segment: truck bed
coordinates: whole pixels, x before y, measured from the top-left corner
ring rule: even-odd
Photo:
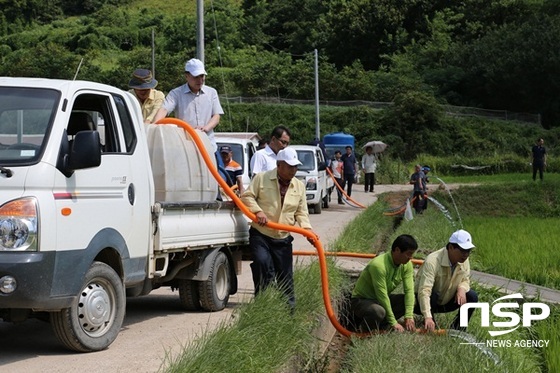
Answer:
[[[157,223],[156,227],[154,247],[154,252],[168,252],[203,249],[211,247],[222,247],[226,245],[238,246],[248,244],[249,236],[248,230],[249,228],[248,221],[232,201],[212,201],[210,202],[157,202],[153,209],[153,220]]]

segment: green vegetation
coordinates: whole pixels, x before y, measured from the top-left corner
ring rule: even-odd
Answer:
[[[385,239],[385,246],[373,251],[370,244],[357,245],[356,249],[362,252],[376,252],[389,249],[389,244],[398,234],[409,233],[418,239],[420,249],[416,257],[423,258],[430,252],[445,246],[449,235],[461,225],[472,233],[476,248],[471,257],[471,266],[475,269],[542,286],[560,289],[559,253],[555,239],[560,233],[560,201],[559,174],[547,174],[544,183],[534,182],[524,174],[525,180],[519,180],[520,175],[492,175],[444,178],[446,182],[460,183],[473,182],[484,184],[477,186],[463,186],[452,191],[453,200],[446,189],[440,188],[430,194],[447,209],[447,214],[442,213],[432,201],[424,214],[410,221],[398,220],[398,228]],[[529,328],[519,328],[514,332],[494,339],[503,339],[511,346],[491,347],[489,351],[498,357],[500,363],[496,364],[491,356],[472,345],[461,345],[462,340],[445,336],[387,334],[381,338],[353,339],[342,372],[369,372],[373,371],[400,372],[467,372],[478,371],[513,372],[557,372],[560,362],[557,352],[560,345],[560,333],[557,329],[560,307],[551,307],[551,316]],[[371,210],[379,211],[379,207],[374,205],[364,212],[346,228],[334,245],[337,250],[346,251],[341,244],[351,237],[366,241],[370,237],[383,241],[380,237],[387,233],[385,222],[369,221],[363,217]],[[469,333],[483,343],[490,339],[487,328],[480,327],[480,312],[476,312],[469,326]],[[382,205],[394,207],[407,199],[408,193],[388,193],[381,196]],[[499,289],[484,288],[474,283],[480,299],[490,302],[502,296]],[[515,341],[528,339],[550,341],[548,347],[538,348],[515,347]],[[437,323],[444,329],[449,325],[454,315],[436,315]],[[432,177],[431,190],[437,181]],[[391,221],[395,217],[383,217]],[[491,322],[497,319],[491,314]]]
[[[490,109],[488,115],[510,119],[513,113],[533,113],[517,115],[513,120],[539,116],[546,128],[556,127],[560,121],[560,86],[556,84],[560,45],[560,7],[556,0],[487,1],[469,0],[458,2],[427,0],[397,2],[354,0],[349,1],[321,0],[283,1],[216,0],[205,2],[205,60],[209,68],[208,83],[216,87],[221,94],[299,99],[312,99],[314,95],[314,49],[318,50],[320,61],[319,83],[321,99],[330,101],[359,100],[416,104],[421,102],[429,104],[402,125],[407,138],[421,138],[412,125],[436,129],[442,126],[431,104],[438,103]],[[133,68],[151,66],[152,31],[155,36],[155,68],[161,89],[167,91],[184,81],[181,73],[185,60],[196,55],[196,2],[159,2],[152,0],[29,0],[25,1],[4,1],[0,16],[0,75],[72,78],[82,57],[85,59],[78,77],[124,87]]]
[[[420,245],[419,258],[444,246],[451,232],[459,227],[461,222],[472,233],[476,248],[471,257],[473,268],[559,289],[560,274],[556,268],[560,258],[553,238],[558,237],[559,231],[557,175],[550,174],[544,183],[522,182],[512,183],[509,175],[493,175],[453,178],[453,182],[486,182],[480,186],[464,186],[451,192],[461,216],[456,212],[448,192],[443,188],[431,194],[449,210],[447,218],[432,202],[424,214],[409,221],[396,219],[382,214],[406,199],[408,193],[385,193],[379,202],[365,210],[350,224],[332,245],[337,251],[376,253],[388,249],[396,234],[409,233],[416,237]],[[292,370],[310,372],[325,372],[329,361],[318,355],[313,330],[317,327],[319,315],[324,312],[319,286],[319,270],[316,261],[311,267],[297,270],[295,280],[298,303],[295,314],[290,316],[285,300],[273,288],[237,310],[232,321],[221,326],[213,333],[204,335],[192,345],[186,346],[182,355],[168,360],[165,370],[171,372],[195,371],[204,372],[227,371],[266,372]],[[475,312],[469,326],[470,336],[482,344],[479,349],[468,341],[452,335],[406,334],[391,333],[369,338],[352,338],[346,356],[328,357],[340,360],[340,372],[485,372],[512,373],[557,372],[560,364],[557,352],[560,347],[560,333],[557,329],[560,316],[560,307],[551,306],[551,315],[545,320],[534,323],[530,328],[520,328],[503,336],[490,337],[487,328],[481,326],[480,311]],[[349,279],[328,260],[331,299],[339,299],[352,288]],[[483,287],[472,283],[480,298],[489,303],[504,295],[499,289]],[[549,340],[549,345],[543,348],[514,346],[518,340]],[[441,328],[447,328],[455,314],[438,314],[435,319]],[[217,358],[216,351],[235,351],[235,358]],[[487,346],[486,341],[494,339],[507,345]],[[503,321],[490,314],[490,322]],[[421,318],[417,318],[417,326],[421,326]]]
[[[390,212],[387,201],[391,199],[392,207],[402,206],[410,194],[405,192],[395,195],[383,195],[381,204],[376,204],[359,215],[343,232],[333,244],[334,250],[372,253],[387,250],[396,236],[405,233],[413,235],[418,241],[420,249],[416,256],[422,258],[428,253],[444,247],[451,233],[455,230],[463,227],[472,233],[477,249],[470,258],[474,269],[538,285],[560,289],[560,271],[558,267],[560,256],[555,238],[560,236],[560,189],[558,185],[558,175],[550,174],[545,182],[521,181],[515,182],[498,182],[511,176],[487,176],[483,180],[494,179],[492,183],[476,186],[462,186],[449,192],[445,188],[435,190],[429,194],[447,210],[443,213],[432,201],[423,216],[416,216],[412,221],[398,220],[398,228],[393,231],[392,226],[395,216],[381,216],[382,211]],[[472,181],[472,178],[454,178],[452,182]],[[437,181],[432,178],[431,190]]]
[[[317,340],[313,333],[323,317],[324,307],[320,286],[320,274],[318,262],[314,262],[310,266],[296,270],[294,275],[296,296],[296,310],[291,314],[285,298],[279,291],[271,287],[249,302],[236,309],[233,320],[217,327],[212,333],[205,334],[191,345],[185,346],[183,353],[176,357],[168,357],[165,372],[272,372],[286,370],[306,371],[318,359]],[[329,259],[328,266],[331,299],[340,299],[343,289],[348,286],[348,281]]]
[[[555,372],[558,365],[557,347],[560,342],[560,334],[556,327],[560,313],[560,307],[551,307],[551,317],[537,323],[531,328],[520,328],[502,337],[490,337],[486,328],[480,327],[480,313],[476,311],[469,325],[469,333],[478,341],[484,343],[480,349],[471,344],[461,344],[469,341],[447,335],[439,336],[424,334],[406,334],[390,333],[379,337],[363,338],[354,338],[342,366],[342,372],[393,372],[397,373],[406,372],[426,373],[431,372],[479,372],[520,373]],[[543,349],[515,347],[516,340],[545,339],[550,341],[549,347]],[[495,289],[486,289],[474,285],[480,297],[490,302],[503,295]],[[512,347],[486,347],[485,342],[489,339],[501,339],[509,342]],[[436,321],[445,329],[454,314],[436,314]],[[497,357],[498,363],[492,358]]]

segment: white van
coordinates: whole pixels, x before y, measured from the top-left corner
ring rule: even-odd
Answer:
[[[306,198],[311,213],[320,214],[323,208],[329,208],[330,196],[334,183],[326,171],[327,166],[327,162],[320,147],[311,145],[289,145],[298,153],[298,158],[302,164],[298,168],[296,177],[306,185]]]

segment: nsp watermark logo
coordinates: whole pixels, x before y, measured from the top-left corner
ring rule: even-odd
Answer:
[[[493,321],[492,326],[496,328],[510,328],[506,330],[490,330],[489,334],[493,337],[507,334],[517,329],[521,325],[525,327],[531,326],[532,321],[545,320],[550,314],[550,309],[548,305],[543,303],[521,302],[517,301],[507,302],[507,300],[516,299],[523,301],[523,297],[520,293],[516,293],[496,299],[491,305],[492,314],[499,318],[506,319],[509,321]],[[465,328],[468,324],[468,310],[474,308],[480,309],[481,313],[481,326],[486,327],[490,327],[490,303],[479,302],[477,303],[467,303],[461,306],[460,311],[460,326]],[[520,307],[521,303],[521,316],[516,312]],[[506,309],[515,309],[510,311]]]

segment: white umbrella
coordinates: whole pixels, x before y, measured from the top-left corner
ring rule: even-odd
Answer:
[[[363,149],[366,149],[368,147],[372,147],[373,153],[380,153],[384,151],[386,148],[387,146],[388,145],[380,141],[368,141],[363,147]]]

